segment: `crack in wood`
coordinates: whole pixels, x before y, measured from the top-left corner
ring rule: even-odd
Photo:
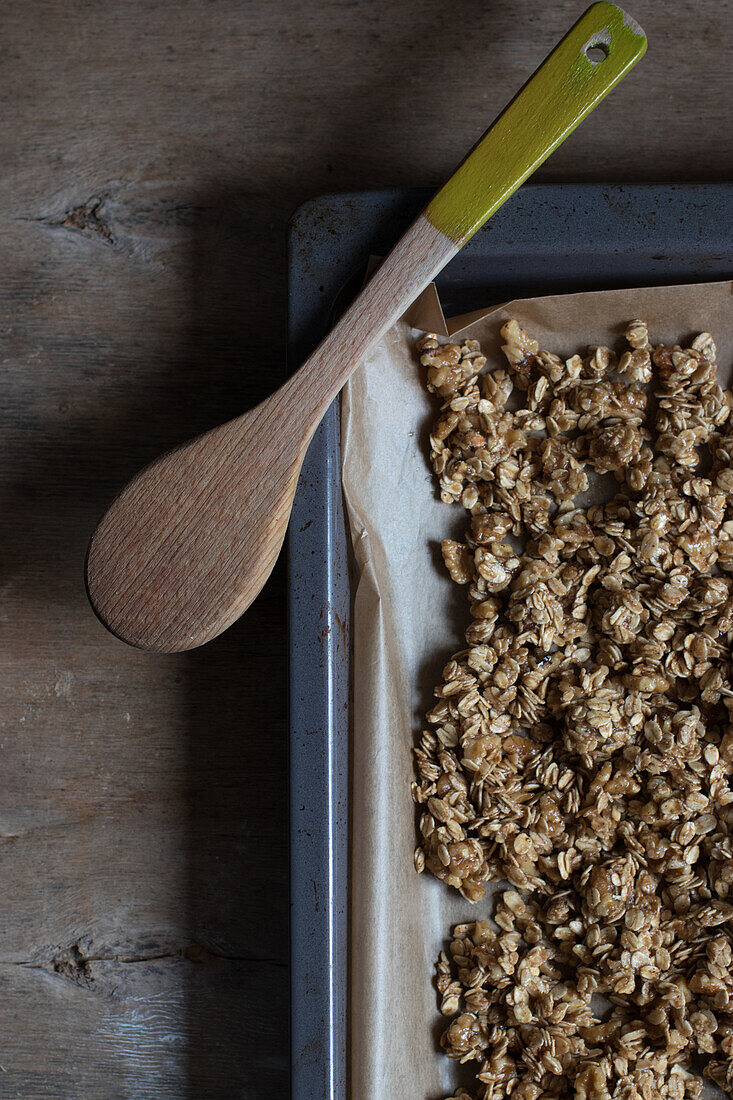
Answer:
[[[182,959],[195,963],[203,963],[213,959],[229,962],[242,962],[254,965],[269,965],[281,968],[287,968],[287,962],[276,958],[229,954],[194,944],[175,950],[134,954],[85,954],[77,943],[46,960],[18,959],[0,959],[0,966],[14,966],[41,970],[60,975],[76,982],[89,984],[95,980],[90,964],[105,962],[124,964],[135,964]]]
[[[105,194],[91,197],[84,202],[66,211],[61,216],[46,216],[35,219],[43,224],[53,228],[62,228],[86,233],[97,237],[105,243],[114,247],[117,241],[107,220],[104,213],[104,206],[109,196]]]

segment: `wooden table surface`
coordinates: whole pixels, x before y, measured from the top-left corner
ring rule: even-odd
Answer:
[[[2,237],[0,348],[2,374],[0,606],[3,698],[0,743],[0,974],[3,996],[0,1097],[130,1100],[283,1097],[288,1083],[288,941],[285,579],[281,562],[261,598],[238,625],[206,649],[179,656],[150,658],[107,636],[87,607],[82,577],[85,544],[110,495],[147,459],[263,398],[284,376],[286,238],[287,217],[301,201],[326,190],[438,184],[582,9],[582,0],[544,5],[523,0],[323,0],[317,5],[296,0],[29,0],[2,6]],[[545,181],[726,180],[733,175],[730,135],[732,7],[728,0],[627,0],[650,37],[648,57],[539,173]]]

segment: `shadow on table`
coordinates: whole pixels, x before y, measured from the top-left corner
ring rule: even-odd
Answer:
[[[54,350],[58,398],[35,387],[32,356],[8,420],[10,439],[0,509],[13,520],[5,533],[0,578],[13,633],[5,642],[38,680],[29,695],[50,740],[43,750],[69,762],[61,786],[82,782],[88,815],[80,847],[110,820],[123,841],[135,836],[135,849],[105,839],[102,851],[111,866],[96,866],[86,849],[80,864],[102,902],[92,915],[101,931],[101,950],[128,956],[150,953],[151,967],[129,968],[130,983],[113,1003],[121,1020],[147,995],[172,1014],[165,1042],[136,1056],[138,1065],[166,1067],[180,1100],[231,1100],[241,1096],[288,1095],[289,1076],[287,681],[285,571],[282,561],[251,611],[225,635],[200,650],[174,657],[149,657],[117,645],[97,630],[83,598],[82,565],[88,536],[113,494],[143,465],[170,447],[242,412],[268,395],[285,377],[285,224],[274,231],[265,207],[246,195],[222,192],[201,197],[185,211],[180,244],[174,243],[158,309],[151,310],[152,338],[136,341],[122,308],[118,327],[101,347],[94,326],[103,323],[88,309],[73,332],[61,314],[25,322],[28,346]],[[61,680],[52,694],[59,668],[73,669],[80,702],[59,721]],[[123,742],[111,765],[97,723],[107,737],[124,738],[133,728],[141,743]],[[98,241],[84,237],[74,242],[96,262]],[[68,812],[56,788],[48,797],[59,814]],[[78,884],[62,878],[58,896],[72,895]],[[146,857],[165,881],[150,883]],[[190,242],[185,271],[177,267],[186,239]],[[157,715],[165,731],[144,736]],[[263,240],[272,242],[263,278]],[[170,897],[179,884],[179,864],[185,877],[180,897]],[[128,708],[137,724],[126,728],[122,714]],[[58,945],[79,955],[78,943]],[[153,739],[158,757],[147,757]]]
[[[285,568],[282,559],[260,597],[237,624],[211,644],[185,655],[183,666],[187,697],[188,781],[187,921],[195,966],[187,992],[188,1100],[228,1100],[241,1095],[288,1095],[289,1080],[287,678]],[[206,196],[193,228],[190,270],[190,325],[183,354],[191,381],[181,395],[205,408],[207,426],[231,418],[266,397],[285,376],[285,254],[284,225],[277,240],[255,204],[236,194]],[[269,241],[267,280],[257,280],[265,241]],[[281,298],[272,301],[273,285]]]

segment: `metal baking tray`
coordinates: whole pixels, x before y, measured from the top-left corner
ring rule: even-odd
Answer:
[[[311,443],[301,474],[289,534],[291,947],[291,1043],[293,1100],[342,1100],[347,1094],[349,683],[350,584],[348,548],[340,481],[339,411],[335,401]],[[579,290],[714,280],[733,277],[733,184],[684,184],[676,185],[525,185],[439,275],[438,287],[447,316],[519,297]],[[305,203],[292,217],[289,234],[289,362],[295,370],[330,327],[339,296],[362,277],[369,254],[385,254],[429,198],[429,191],[393,190],[329,195]]]

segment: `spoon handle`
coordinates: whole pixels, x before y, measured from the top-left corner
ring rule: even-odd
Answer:
[[[548,157],[613,88],[646,52],[646,37],[639,25],[614,4],[601,0],[585,12],[498,117],[448,181],[415,220],[358,297],[292,380],[293,392],[307,413],[313,431],[328,406],[370,349],[458,251],[488,219]]]
[[[644,55],[648,43],[641,27],[617,5],[601,0],[588,8],[500,115],[440,191],[433,198],[424,213],[432,223],[461,247],[536,169],[559,146]]]

